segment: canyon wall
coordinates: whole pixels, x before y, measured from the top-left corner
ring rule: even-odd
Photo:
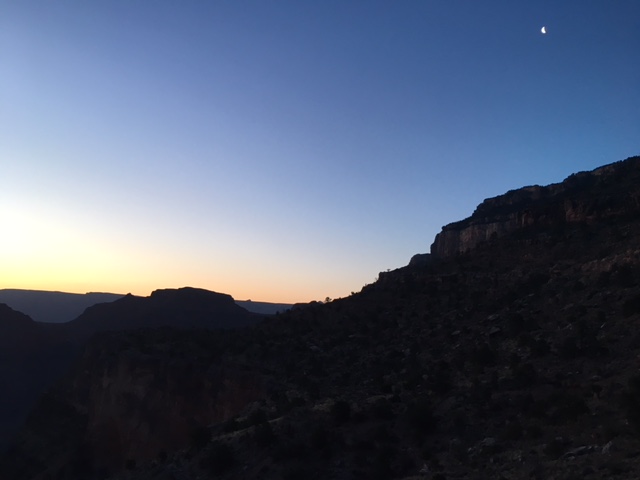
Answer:
[[[590,223],[608,218],[639,214],[640,210],[640,157],[632,157],[625,160],[601,167],[590,172],[581,172],[570,176],[561,183],[544,186],[531,186],[507,192],[506,194],[484,200],[469,218],[444,226],[431,245],[431,255],[438,257],[449,257],[468,252],[484,242],[532,227],[541,228],[557,228],[569,223]]]
[[[66,379],[42,397],[33,411],[17,442],[10,451],[12,471],[2,473],[14,478],[79,478],[88,473],[120,471],[133,462],[148,461],[189,446],[198,430],[205,426],[223,422],[238,414],[248,405],[264,396],[263,384],[258,375],[240,367],[216,361],[215,352],[205,340],[214,333],[204,331],[197,337],[192,332],[160,331],[143,331],[128,334],[120,333],[100,334],[93,339]]]

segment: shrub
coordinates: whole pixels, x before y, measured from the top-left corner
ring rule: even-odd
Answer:
[[[382,420],[389,420],[393,419],[394,415],[392,405],[387,398],[379,398],[372,404],[371,408],[371,412],[374,418]]]
[[[306,443],[297,438],[281,442],[272,450],[271,457],[274,461],[279,462],[289,461],[292,459],[301,459],[306,457],[309,452],[308,447]]]
[[[419,399],[409,405],[406,412],[405,417],[407,424],[417,440],[421,440],[426,436],[434,431],[436,427],[436,422],[430,402],[426,399]]]
[[[581,350],[578,345],[576,338],[572,337],[566,337],[563,341],[558,348],[558,352],[561,357],[565,359],[575,359],[581,355]]]
[[[290,467],[283,472],[283,480],[305,480],[311,477],[312,475],[309,469],[310,468],[300,465]]]
[[[392,478],[395,478],[393,465],[398,453],[396,446],[384,445],[379,448],[375,449],[371,456],[366,457],[363,463],[366,467],[367,471],[362,478],[370,478],[376,480],[384,480]]]
[[[331,450],[331,435],[327,431],[322,425],[318,425],[311,433],[310,440],[311,445],[314,449],[322,451],[327,452]]]
[[[242,426],[237,420],[238,419],[232,419],[226,422],[225,422],[222,428],[223,433],[229,433],[234,432],[239,430],[243,427]]]
[[[638,433],[640,433],[640,375],[635,375],[628,379],[628,388],[623,398],[623,405],[626,411],[628,423]]]
[[[231,469],[235,464],[235,453],[231,447],[228,444],[220,442],[216,442],[211,448],[209,454],[205,460],[205,465],[212,474],[219,475]]]
[[[624,302],[623,307],[623,312],[626,318],[640,312],[640,295],[635,295]]]
[[[529,326],[524,320],[523,316],[519,313],[515,313],[508,317],[508,327],[512,334],[520,334],[530,330]]]
[[[249,415],[247,419],[247,426],[255,426],[261,424],[266,423],[268,419],[266,412],[262,408],[258,408]]]
[[[463,436],[467,430],[469,425],[469,421],[467,416],[464,410],[456,410],[452,416],[452,420],[453,430],[457,436]]]
[[[619,267],[616,272],[616,280],[619,285],[624,288],[629,288],[635,286],[636,284],[635,276],[633,268],[628,264],[624,264]]]
[[[537,373],[534,366],[530,363],[526,363],[517,366],[513,372],[513,377],[514,385],[518,388],[525,388],[535,384],[537,381]]]
[[[266,422],[256,426],[253,433],[253,438],[257,445],[261,447],[266,447],[271,445],[276,441],[276,437],[271,426],[268,422]]]
[[[523,436],[524,430],[522,426],[519,422],[515,421],[507,424],[501,434],[501,439],[505,441],[513,441],[520,440]]]
[[[430,386],[435,392],[443,394],[449,392],[452,386],[452,380],[451,369],[448,363],[444,361],[440,361],[437,365],[432,372],[431,378],[431,382]]]
[[[374,441],[380,444],[389,443],[393,443],[397,442],[397,438],[387,426],[383,424],[376,426],[370,430],[369,435]]]
[[[339,401],[335,401],[331,408],[331,415],[335,423],[339,425],[346,423],[350,420],[351,414],[351,408],[350,404],[346,401],[342,400],[337,400]]]
[[[563,424],[569,422],[576,421],[579,417],[591,413],[583,397],[573,393],[555,392],[549,397],[548,404],[553,410],[550,416],[552,420],[559,424]]]
[[[540,425],[536,423],[537,424],[532,424],[527,427],[526,429],[527,437],[533,439],[537,439],[541,438],[543,434],[543,430],[541,426]]]
[[[473,362],[481,366],[491,366],[495,364],[496,358],[496,354],[487,343],[484,343],[476,347],[475,347],[471,353],[471,357]]]
[[[531,348],[531,352],[533,356],[538,357],[542,357],[550,353],[551,349],[548,343],[544,339],[540,338],[540,339],[534,341],[530,348]]]
[[[191,431],[190,439],[191,447],[197,450],[204,448],[209,442],[211,438],[211,433],[206,426],[200,426]]]
[[[545,445],[543,452],[548,456],[553,459],[557,459],[565,452],[567,444],[565,440],[560,437],[555,438]]]

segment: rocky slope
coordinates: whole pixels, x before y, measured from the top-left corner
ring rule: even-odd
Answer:
[[[243,330],[175,333],[172,329],[98,336],[68,378],[42,399],[10,455],[1,463],[2,478],[108,478],[150,480],[211,478],[282,479],[496,478],[521,479],[634,479],[640,477],[640,375],[637,369],[640,343],[640,218],[635,201],[640,162],[635,158],[592,172],[549,188],[526,204],[530,188],[477,210],[472,219],[507,219],[529,210],[536,220],[458,251],[453,247],[409,266],[380,275],[379,280],[351,297],[289,311]],[[582,221],[567,215],[569,205],[575,205]],[[168,428],[160,426],[166,416]]]
[[[567,224],[591,223],[625,215],[636,215],[640,210],[640,157],[633,157],[592,171],[574,174],[561,183],[547,186],[533,186],[511,191],[497,197],[487,199],[479,205],[471,217],[445,226],[437,236],[431,247],[431,254],[443,257],[459,254],[473,249],[481,243],[527,228],[537,228],[560,227]]]

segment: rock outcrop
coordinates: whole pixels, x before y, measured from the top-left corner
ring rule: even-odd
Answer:
[[[161,327],[218,329],[237,328],[254,324],[262,318],[260,315],[249,312],[235,303],[234,299],[229,295],[196,288],[187,287],[178,289],[163,289],[154,291],[149,297],[140,297],[129,295],[110,303],[98,304],[88,308],[80,317],[64,325],[74,338],[87,339],[96,332],[129,330]]]
[[[0,449],[3,449],[21,425],[40,393],[57,377],[60,372],[70,364],[74,352],[65,340],[62,332],[57,325],[34,322],[30,317],[12,309],[4,304],[0,304]]]
[[[24,429],[9,454],[12,458],[12,469],[3,473],[14,478],[83,478],[87,471],[108,473],[123,470],[127,464],[149,461],[190,445],[201,430],[208,425],[222,422],[236,415],[250,403],[264,396],[264,386],[257,375],[242,368],[222,362],[210,364],[217,354],[203,347],[202,339],[210,333],[202,330],[197,336],[193,332],[163,329],[159,330],[142,330],[136,333],[102,333],[93,338],[67,378],[39,400]]]
[[[150,297],[125,296],[111,303],[98,304],[88,308],[76,320],[60,324],[35,322],[31,318],[0,303],[0,414],[0,449],[4,449],[26,419],[30,410],[44,390],[63,375],[82,351],[86,341],[99,332],[147,329],[167,327],[184,330],[203,329],[231,329],[256,324],[263,316],[249,312],[236,304],[232,296],[195,288],[156,290]],[[108,393],[115,398],[120,394]]]
[[[560,228],[569,223],[591,223],[613,217],[621,217],[640,213],[640,157],[632,157],[625,160],[601,167],[590,172],[581,172],[570,176],[561,183],[544,186],[531,186],[507,192],[506,194],[484,200],[469,218],[446,225],[436,237],[431,247],[431,253],[438,257],[450,257],[470,251],[479,245],[519,231],[526,231],[535,228],[538,234],[545,229]]]
[[[431,254],[415,254],[411,259],[409,263],[409,266],[421,266],[428,265],[432,259],[432,258]]]

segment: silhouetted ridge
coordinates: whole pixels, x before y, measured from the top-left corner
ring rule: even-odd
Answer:
[[[260,317],[238,306],[230,295],[223,294],[195,288],[185,287],[186,288],[156,290],[148,297],[139,297],[129,294],[111,303],[99,304],[90,307],[79,317],[68,324],[69,330],[72,334],[87,337],[94,333],[101,331],[127,330],[143,328],[168,327],[183,328],[237,328],[255,323]]]
[[[198,310],[202,309],[207,310],[216,308],[220,308],[238,311],[242,311],[246,310],[238,306],[231,295],[219,293],[203,289],[187,287],[176,289],[161,289],[153,291],[149,297],[152,302],[158,306],[162,305],[164,306],[176,304],[188,305],[192,308]]]
[[[28,314],[34,321],[52,323],[64,323],[78,317],[87,307],[98,303],[111,302],[123,296],[118,294],[91,292],[84,294],[80,294],[52,291],[12,289],[0,289],[0,303],[5,303],[17,310]]]
[[[34,324],[35,322],[27,315],[12,308],[6,304],[0,302],[0,325],[5,326],[14,325],[19,327],[23,327],[29,324]]]
[[[38,395],[57,377],[60,365],[63,369],[68,364],[73,353],[64,342],[61,330],[57,329],[58,325],[37,323],[28,316],[4,304],[0,304],[0,451],[23,422]]]
[[[640,214],[640,157],[636,156],[598,168],[592,171],[573,174],[560,183],[543,186],[530,186],[510,191],[505,194],[484,200],[469,218],[444,226],[431,245],[431,254],[441,257],[449,257],[472,250],[482,243],[490,241],[522,229],[533,228],[541,229],[561,227],[567,224],[590,223],[614,217],[620,217]]]

